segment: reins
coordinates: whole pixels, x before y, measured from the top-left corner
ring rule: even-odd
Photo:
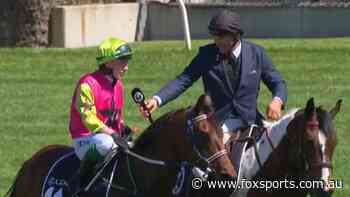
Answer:
[[[187,122],[186,133],[189,138],[190,139],[193,146],[193,149],[201,160],[205,161],[208,166],[218,159],[222,157],[227,154],[228,154],[227,150],[225,148],[207,157],[203,156],[203,155],[199,150],[196,145],[196,140],[194,130],[194,123],[197,123],[201,121],[209,119],[213,114],[202,114],[193,118],[189,118]],[[191,116],[191,112],[189,115]]]
[[[177,162],[172,162],[160,160],[152,159],[141,155],[129,149],[121,149],[126,154],[127,160],[128,169],[128,173],[134,186],[133,191],[119,185],[112,183],[112,178],[108,180],[104,177],[102,177],[103,182],[108,182],[109,186],[115,189],[124,191],[134,195],[135,196],[137,195],[138,191],[136,182],[131,170],[129,160],[129,156],[133,157],[148,164],[166,167],[181,166],[181,164]],[[221,150],[215,153],[208,157],[204,157],[199,151],[195,144],[194,145],[193,141],[191,136],[191,139],[193,146],[193,148],[197,155],[206,162],[208,166],[215,161],[228,153],[226,149]],[[193,136],[194,131],[193,128],[193,124],[208,119],[211,115],[206,114],[202,114],[190,119],[187,122],[187,127],[186,132],[188,135]],[[105,163],[105,164],[92,180],[86,189],[89,189],[96,179],[101,175],[103,170],[109,162],[111,162],[115,155],[119,152],[120,148],[111,151],[110,155]],[[200,172],[204,174],[208,172]],[[195,167],[192,163],[191,165]],[[196,170],[201,170],[197,168]]]
[[[262,163],[260,157],[258,153],[257,142],[257,136],[261,137],[264,133],[266,136],[266,138],[273,151],[275,148],[266,128],[260,129],[259,130],[260,127],[258,125],[254,124],[253,123],[250,127],[249,131],[248,136],[243,137],[232,141],[235,141],[239,143],[244,143],[243,151],[245,151],[249,143],[251,143],[254,149],[254,153],[258,163],[259,167],[262,168]],[[256,131],[260,132],[259,135],[255,136],[253,136],[253,132]],[[257,128],[259,129],[255,129],[253,128]]]

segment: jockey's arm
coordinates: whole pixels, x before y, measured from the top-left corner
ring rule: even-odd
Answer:
[[[115,132],[114,131],[114,130],[105,125],[97,116],[95,103],[94,102],[94,97],[91,89],[89,85],[85,83],[84,83],[80,85],[79,91],[77,95],[76,102],[76,106],[79,113],[80,113],[81,119],[84,125],[92,132],[102,132],[110,135]]]
[[[76,100],[76,106],[81,116],[82,121],[86,127],[87,128],[92,132],[100,132],[105,133],[112,136],[113,139],[116,144],[120,146],[124,149],[128,149],[129,147],[127,143],[123,140],[122,139],[116,131],[106,125],[97,117],[96,108],[94,101],[94,99],[91,88],[88,84],[82,84],[79,89],[79,91],[80,91]]]

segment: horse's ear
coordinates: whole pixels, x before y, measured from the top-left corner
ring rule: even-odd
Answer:
[[[333,120],[334,118],[340,110],[342,101],[342,99],[339,99],[336,103],[336,104],[330,111],[330,113]]]
[[[314,98],[310,98],[307,103],[305,109],[305,116],[308,120],[309,119],[314,115],[316,111],[315,110]]]
[[[201,95],[199,98],[195,107],[195,110],[197,114],[201,113],[205,113],[208,114],[214,112],[213,104],[211,98],[207,95]]]

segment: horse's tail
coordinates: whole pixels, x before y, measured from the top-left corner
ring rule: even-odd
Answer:
[[[19,170],[16,176],[14,181],[13,182],[11,186],[7,192],[4,196],[5,197],[15,197],[16,186],[19,178],[22,177],[23,174],[25,170],[26,163],[24,163],[24,166],[23,164],[20,170]]]

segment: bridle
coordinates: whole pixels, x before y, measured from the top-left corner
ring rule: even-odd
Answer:
[[[194,150],[196,154],[199,158],[197,162],[201,161],[205,161],[206,167],[205,172],[200,170],[195,164],[191,164],[195,170],[199,173],[200,177],[207,177],[208,174],[212,172],[210,165],[220,158],[229,153],[224,149],[220,150],[213,154],[207,157],[203,156],[205,155],[198,150],[196,143],[199,141],[195,139],[195,134],[194,125],[200,122],[211,118],[212,114],[201,114],[192,118],[193,114],[191,111],[190,113],[186,113],[186,134],[189,138]],[[167,167],[171,167],[181,165],[181,164],[166,161],[151,159],[138,154],[128,149],[126,150],[122,150],[126,155],[129,168],[130,168],[129,159],[128,157],[130,156],[152,165]],[[134,177],[133,173],[129,170],[129,175],[131,179],[134,186],[134,190],[130,190],[121,186],[117,184],[112,184],[112,178],[110,181],[106,181],[103,177],[103,181],[110,185],[113,189],[121,190],[135,196],[138,192],[137,186]],[[116,156],[117,152],[116,152],[110,156],[110,161]],[[95,179],[96,178],[101,175],[96,175]]]
[[[187,118],[186,124],[187,122],[186,130],[186,134],[190,140],[191,143],[194,151],[199,158],[198,162],[199,161],[204,161],[208,167],[218,159],[222,157],[227,154],[228,154],[227,150],[225,148],[216,152],[211,155],[206,157],[203,153],[200,152],[197,146],[198,142],[198,140],[196,137],[195,129],[194,125],[202,121],[209,119],[214,114],[201,114],[192,118],[192,113],[188,113],[189,118]]]
[[[304,138],[302,133],[299,134],[299,141],[297,145],[298,148],[296,157],[300,157],[303,165],[300,170],[304,170],[306,173],[306,174],[313,169],[318,168],[322,169],[325,168],[332,169],[333,167],[332,163],[329,161],[323,161],[322,157],[324,156],[321,153],[321,159],[319,160],[315,163],[309,163],[306,155],[305,154],[305,149],[304,145],[305,143],[303,139]],[[306,130],[318,130],[318,132],[322,132],[320,129],[319,122],[317,119],[314,119],[307,121],[305,127]]]
[[[333,167],[332,163],[329,161],[323,161],[322,156],[321,158],[322,162],[312,163],[310,165],[311,169],[312,167],[319,168],[327,168],[332,169]],[[306,123],[306,128],[309,129],[318,129],[320,133],[321,131],[319,125],[319,124],[318,120],[312,120]]]

